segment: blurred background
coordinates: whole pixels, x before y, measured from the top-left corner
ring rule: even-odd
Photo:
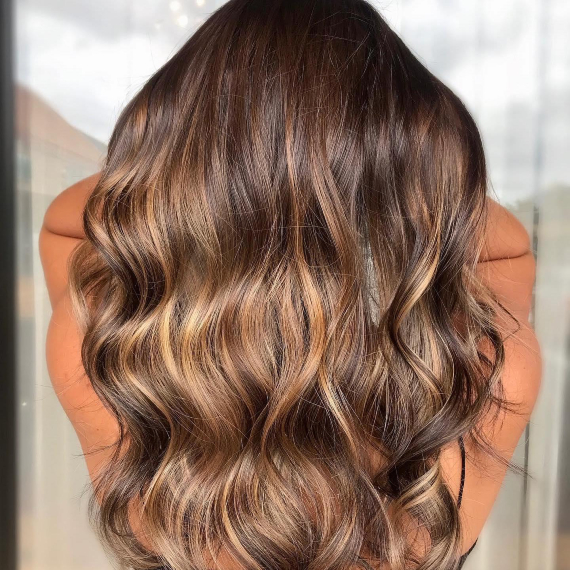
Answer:
[[[17,475],[15,516],[18,535],[16,566],[0,564],[6,570],[105,570],[112,568],[86,521],[87,473],[78,441],[52,389],[45,365],[44,344],[50,309],[37,248],[38,234],[46,207],[57,194],[71,184],[99,169],[114,122],[125,103],[159,66],[169,58],[222,0],[15,0],[9,10],[4,0],[3,43],[11,42],[13,78],[10,93],[3,91],[4,120],[13,102],[16,196],[7,196],[1,205],[9,208],[12,199],[18,212],[14,222],[3,214],[2,235],[16,231],[16,410],[12,414],[4,400],[4,422],[17,421]],[[540,398],[531,421],[515,455],[516,462],[528,468],[531,478],[509,474],[486,528],[464,568],[468,570],[570,570],[570,393],[568,389],[570,342],[570,66],[570,2],[566,0],[395,0],[373,2],[419,58],[463,99],[480,127],[487,153],[492,189],[499,201],[517,215],[532,236],[538,269],[532,318],[543,349],[544,377]],[[10,443],[3,434],[2,445],[9,459]],[[11,62],[3,58],[4,78]],[[11,395],[8,382],[2,394]],[[6,473],[2,481],[15,483]],[[7,359],[4,374],[12,371]],[[2,346],[4,356],[13,348]]]

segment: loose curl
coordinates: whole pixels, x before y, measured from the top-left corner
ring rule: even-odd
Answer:
[[[417,59],[382,18],[365,0],[232,0],[214,12],[178,52],[150,78],[122,112],[112,135],[102,174],[84,210],[85,241],[75,251],[70,270],[71,301],[84,334],[82,361],[93,388],[117,420],[120,431],[113,458],[95,480],[89,509],[101,537],[123,566],[148,569],[164,563],[174,570],[203,570],[222,550],[246,570],[340,570],[386,563],[393,569],[448,570],[457,565],[462,530],[456,502],[441,474],[440,451],[461,436],[484,445],[478,425],[484,414],[504,408],[500,378],[504,360],[503,339],[495,321],[499,303],[474,273],[483,244],[487,182],[484,152],[477,127],[461,100]],[[152,540],[152,550],[140,542],[128,516],[133,504],[139,504],[141,525]],[[420,556],[409,537],[419,528],[426,534],[426,549]]]

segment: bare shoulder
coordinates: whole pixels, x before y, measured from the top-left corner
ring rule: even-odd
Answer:
[[[102,173],[97,173],[75,183],[64,190],[53,199],[44,216],[43,227],[48,231],[58,235],[80,239],[84,237],[81,218],[81,213],[89,196],[93,191]]]
[[[511,460],[515,449],[530,419],[539,391],[541,381],[542,363],[539,343],[530,325],[524,323],[520,331],[505,341],[505,363],[502,379],[505,399],[520,405],[520,413],[504,412],[493,422],[489,421],[484,425],[483,432],[494,448],[504,459]],[[506,468],[494,459],[472,447],[467,440],[465,445],[467,458],[462,505],[460,511],[464,531],[462,552],[466,552],[479,536],[490,514],[506,475]],[[461,468],[461,456],[458,444],[447,447],[442,453],[442,467],[445,478],[456,497],[458,493]]]
[[[82,222],[82,212],[88,198],[99,180],[100,174],[98,173],[80,181],[66,189],[56,196],[47,209],[44,215],[42,227],[40,231],[38,246],[46,284],[52,308],[64,294],[67,286],[68,276],[68,262],[74,250],[81,242],[84,237]]]
[[[102,466],[106,464],[111,456],[113,448],[103,449],[107,446],[113,446],[119,435],[118,425],[114,417],[105,407],[95,392],[84,370],[81,359],[81,347],[83,338],[72,313],[70,298],[66,293],[55,305],[49,324],[46,339],[46,361],[51,383],[58,399],[79,439],[83,452],[87,454],[85,458],[90,475],[93,478]]]
[[[73,251],[83,242],[82,211],[88,197],[95,187],[100,175],[95,174],[67,188],[54,199],[45,213],[38,244],[46,285],[52,308],[52,314],[47,331],[45,353],[49,376],[54,390],[78,437],[84,452],[89,454],[86,458],[87,465],[92,476],[111,452],[96,452],[101,446],[112,445],[118,434],[118,427],[114,418],[105,407],[94,391],[82,365],[81,356],[82,335],[75,321],[68,292],[68,264]]]
[[[498,453],[506,460],[511,460],[515,449],[529,421],[540,390],[542,371],[542,362],[540,346],[529,320],[536,264],[530,245],[530,239],[524,227],[515,216],[497,203],[490,201],[488,213],[486,244],[477,268],[480,279],[494,292],[501,303],[518,320],[516,324],[504,312],[497,316],[497,324],[503,331],[505,358],[503,371],[501,377],[505,399],[518,406],[518,413],[502,411],[495,420],[483,418],[481,428],[482,432]],[[464,530],[463,551],[467,551],[480,534],[498,495],[506,473],[506,468],[494,459],[471,447],[467,440],[466,445],[467,460],[463,500],[460,514]],[[459,484],[461,459],[459,447],[455,445],[445,450],[442,459],[444,471],[452,489],[458,490]]]

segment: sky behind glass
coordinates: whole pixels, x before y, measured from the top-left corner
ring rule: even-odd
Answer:
[[[16,0],[16,81],[29,87],[75,127],[106,144],[121,109],[153,72],[168,59],[223,0]],[[508,183],[503,183],[500,164],[511,159],[512,143],[518,148],[516,155],[523,164],[532,159],[537,124],[535,119],[540,98],[540,82],[537,78],[541,71],[539,0],[464,0],[377,0],[372,2],[422,62],[454,90],[474,113],[496,165],[495,185],[508,191]],[[568,59],[555,58],[548,71],[548,84],[555,101],[558,92],[562,107],[570,92],[570,75],[566,66]],[[567,180],[570,176],[565,160],[557,160],[555,170]],[[551,129],[565,129],[567,122],[560,121]]]

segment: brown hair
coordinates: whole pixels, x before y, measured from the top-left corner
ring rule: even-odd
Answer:
[[[456,503],[441,474],[440,450],[463,434],[479,443],[477,421],[493,407],[502,407],[500,376],[504,358],[502,338],[493,320],[498,305],[474,273],[483,242],[487,182],[484,153],[477,127],[461,100],[419,61],[383,19],[365,0],[232,0],[214,12],[176,54],[151,77],[123,111],[112,134],[102,175],[84,210],[85,243],[77,249],[71,269],[71,296],[84,333],[82,359],[94,389],[119,422],[121,433],[113,458],[94,484],[101,503],[90,502],[102,539],[123,564],[148,569],[162,563],[176,570],[206,569],[206,554],[226,553],[250,570],[339,570],[387,561],[394,570],[402,570],[415,561],[421,569],[452,569],[457,562],[461,531]],[[154,546],[152,553],[138,541],[128,517],[129,504],[139,500],[141,521]],[[426,533],[428,544],[421,556],[410,545],[410,521]],[[481,351],[481,340],[491,347],[492,359]]]

